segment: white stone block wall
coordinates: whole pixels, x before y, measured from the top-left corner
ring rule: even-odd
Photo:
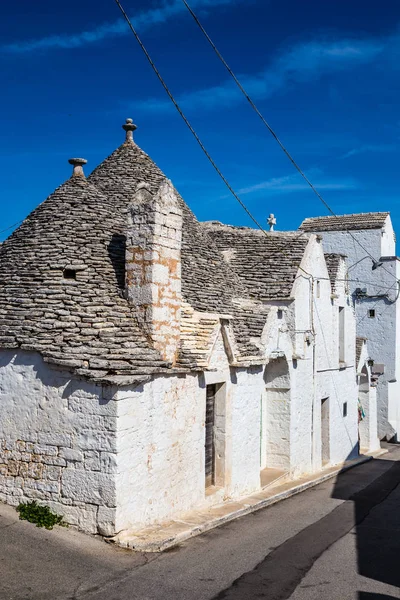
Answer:
[[[312,434],[313,396],[314,387],[313,384],[313,375],[312,346],[307,349],[307,354],[304,360],[295,360],[290,369],[291,393],[291,474],[292,478],[296,478],[302,475],[313,471],[312,456]]]
[[[322,450],[323,424],[321,418],[321,401],[328,397],[328,412],[329,443],[328,464],[336,464],[356,455],[358,450],[357,405],[357,392],[355,358],[355,318],[353,308],[349,299],[345,282],[346,267],[342,263],[338,275],[338,283],[332,296],[332,288],[323,253],[327,251],[326,244],[314,239],[309,245],[301,267],[313,277],[311,306],[306,294],[305,284],[299,279],[296,285],[296,307],[300,302],[300,297],[304,298],[303,303],[312,313],[312,321],[309,326],[314,332],[315,336],[314,340],[315,380],[311,430],[312,442],[313,470],[319,470],[322,466]],[[339,307],[343,307],[344,313],[345,331],[343,353],[344,361],[339,362]],[[310,405],[303,399],[303,413],[298,420],[299,428],[307,440],[308,415],[306,407]],[[302,379],[308,375],[299,373],[298,377],[295,373],[292,378],[298,378],[298,388],[302,385]],[[347,417],[343,417],[343,402],[347,402]],[[302,328],[306,322],[304,314],[296,323],[300,321]],[[305,450],[299,468],[306,461]],[[312,389],[312,384],[309,380],[307,390]]]
[[[387,293],[389,302],[383,298],[371,297],[362,298],[353,296],[357,325],[357,336],[367,337],[370,356],[376,363],[385,365],[385,373],[379,377],[377,389],[378,419],[378,432],[381,439],[386,436],[391,437],[400,426],[400,398],[397,380],[400,376],[400,354],[398,350],[400,343],[400,302],[392,302],[397,296],[396,278],[399,278],[400,269],[397,259],[384,260],[382,266],[372,269],[373,263],[368,253],[377,261],[382,257],[395,257],[395,239],[390,219],[388,216],[383,230],[377,229],[353,231],[349,232],[343,231],[322,232],[324,252],[337,252],[347,255],[347,260],[350,294],[354,295],[356,288],[366,289],[368,296],[372,296]],[[375,318],[368,317],[369,309],[375,309]]]
[[[167,180],[160,187],[156,195],[152,195],[145,187],[139,187],[129,208],[126,247],[126,295],[130,303],[135,307],[138,319],[151,338],[155,348],[159,350],[163,359],[174,364],[176,358],[180,333],[181,299],[181,256],[182,212],[177,195],[171,183]]]
[[[178,376],[161,376],[135,389],[123,388],[117,392],[118,418],[118,473],[116,483],[118,503],[116,529],[120,530],[132,527],[140,527],[165,520],[179,513],[193,508],[204,499],[205,492],[204,469],[204,442],[205,386],[200,387],[198,375]]]
[[[0,352],[0,500],[16,506],[21,501],[37,500],[47,505],[70,523],[89,533],[108,532],[115,521],[116,498],[114,481],[117,466],[116,453],[116,403],[103,393],[102,387],[72,378],[69,374],[49,367],[37,353],[10,350]]]
[[[227,485],[226,493],[233,497],[237,497],[252,493],[260,488],[260,448],[261,400],[264,387],[263,372],[263,367],[253,367],[248,369],[236,369],[232,375],[233,382],[230,386],[231,421],[231,446],[232,450],[231,465],[231,478]]]

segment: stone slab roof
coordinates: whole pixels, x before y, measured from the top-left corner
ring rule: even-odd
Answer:
[[[366,342],[366,338],[364,337],[356,337],[356,370],[358,369],[362,351],[363,347]]]
[[[181,326],[181,346],[177,363],[188,368],[199,367],[207,368],[211,352],[217,335],[220,329],[220,319],[218,315],[210,313],[204,313],[195,311],[188,303],[183,303],[182,307]]]
[[[248,289],[236,272],[225,260],[213,238],[209,235],[209,231],[198,221],[188,206],[179,195],[183,217],[182,240],[182,297],[194,310],[199,312],[235,315],[237,308],[234,301],[249,298]],[[121,146],[97,168],[93,172],[87,179],[111,198],[117,211],[124,216],[132,199],[132,192],[142,180],[150,184],[150,191],[156,191],[161,182],[167,178],[145,152],[133,143]],[[240,318],[232,323],[237,338],[243,340],[251,326],[240,312]],[[261,353],[259,349],[252,346],[253,353]],[[245,351],[245,345],[239,342],[240,350]]]
[[[325,253],[324,255],[329,275],[332,289],[334,288],[336,280],[338,276],[339,269],[341,262],[347,258],[346,255],[342,254],[329,253]]]
[[[126,223],[115,210],[112,201],[82,177],[72,177],[32,212],[19,228],[0,247],[0,346],[39,351],[48,362],[72,368],[79,374],[98,380],[135,373],[147,373],[168,368],[157,352],[151,348],[123,294],[124,280],[124,255],[119,248]],[[74,272],[76,279],[65,278],[66,269]]]
[[[95,381],[124,384],[142,380],[155,372],[171,372],[170,366],[162,360],[139,325],[135,313],[124,297],[127,212],[138,183],[145,182],[154,194],[167,178],[149,157],[130,139],[123,144],[95,169],[87,180],[82,175],[81,165],[86,161],[78,161],[76,169],[78,173],[49,196],[0,247],[0,347],[39,351],[46,361],[72,370]],[[206,230],[200,224],[180,196],[183,213],[182,267],[182,298],[197,312],[240,315],[234,327],[240,349],[245,352],[247,346],[253,356],[259,349],[246,339],[255,329],[253,314],[245,317],[235,302],[249,297],[246,285],[227,263]],[[199,320],[201,330],[207,319]],[[193,334],[200,340],[198,331]]]
[[[389,212],[373,212],[367,213],[350,214],[334,216],[328,216],[308,218],[303,221],[299,229],[304,231],[313,232],[352,230],[379,229],[383,227]]]
[[[234,312],[235,318],[232,323],[238,354],[238,362],[244,361],[245,362],[251,357],[255,357],[261,354],[261,337],[266,323],[270,308],[261,302],[250,300],[237,300],[233,303],[235,307]]]
[[[308,235],[302,235],[297,232],[267,232],[267,235],[260,230],[242,227],[235,227],[215,222],[206,222],[202,225],[224,256],[231,269],[237,274],[246,287],[250,297],[257,300],[286,300],[291,297],[293,285],[309,239]]]
[[[182,243],[182,296],[197,311],[229,313],[231,309],[231,299],[236,294],[246,294],[244,287],[223,259],[215,245],[182,198],[178,195],[182,204],[183,218]],[[128,206],[132,201],[133,192],[142,180],[150,185],[150,191],[155,193],[166,177],[147,154],[134,143],[122,145],[93,171],[88,180],[112,200],[116,211],[122,218],[126,215]]]

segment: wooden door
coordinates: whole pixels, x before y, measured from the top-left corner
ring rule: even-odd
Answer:
[[[214,436],[215,414],[215,405],[216,385],[208,385],[206,388],[206,405],[205,428],[205,486],[208,487],[215,484],[215,447]]]

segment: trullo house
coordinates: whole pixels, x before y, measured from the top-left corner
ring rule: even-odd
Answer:
[[[37,499],[83,530],[108,535],[129,528],[139,528],[166,520],[182,512],[250,494],[277,475],[293,479],[358,454],[356,341],[354,315],[343,276],[345,258],[334,254],[326,258],[320,237],[314,234],[267,232],[212,223],[200,224],[164,174],[133,140],[134,124],[127,119],[125,142],[85,179],[83,159],[71,159],[73,175],[33,211],[0,248],[0,499],[14,505],[23,500]]]

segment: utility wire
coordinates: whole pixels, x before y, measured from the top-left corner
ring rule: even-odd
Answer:
[[[172,94],[152,59],[125,11],[122,6],[119,0],[115,0],[115,1],[127,23],[156,75],[176,109],[193,135],[200,147],[215,170],[223,181],[231,193],[246,212],[251,219],[257,226],[260,230],[267,234],[263,228],[258,222],[244,203],[232,188],[228,181],[218,167],[182,110]]]
[[[350,447],[352,447],[354,441],[351,436],[348,429],[346,422],[343,416],[342,408],[339,397],[335,381],[334,372],[339,370],[339,367],[331,369],[331,360],[332,356],[328,349],[324,333],[324,329],[319,313],[318,309],[317,304],[314,297],[313,302],[315,308],[315,312],[317,316],[320,326],[320,330],[326,355],[327,363],[328,365],[334,391],[334,396],[339,408],[339,414],[341,414],[342,421],[348,437],[350,442]]]
[[[173,95],[144,45],[119,0],[115,0],[116,3],[128,25],[156,75],[170,99],[202,150],[211,164],[230,192],[239,203],[251,219],[267,238],[268,234],[252,214],[245,204],[234,190],[209,153],[198,135],[189,121]],[[279,252],[283,252],[287,245],[287,243],[276,249]],[[300,266],[298,268],[309,277],[314,277]],[[296,238],[296,240],[303,236],[305,232],[301,231]]]
[[[249,103],[280,147],[295,168],[307,184],[329,212],[333,216],[338,218],[338,216],[324,199],[300,167],[286,148],[276,133],[266,120],[231,68],[226,61],[210,37],[197,16],[189,5],[187,0],[182,0],[189,12],[214,51]],[[345,229],[373,261],[375,263],[379,261],[373,257],[360,241],[351,233],[349,229]],[[382,268],[393,277],[394,275],[383,266]]]
[[[383,310],[381,314],[382,314],[386,311],[389,306],[395,304],[397,301],[399,297],[400,293],[400,284],[399,280],[396,280],[389,289],[395,288],[396,283],[398,287],[396,297],[394,300],[390,300],[387,298],[389,303],[387,307]],[[373,305],[369,310],[374,310],[378,304],[380,304],[382,298],[379,298]],[[356,324],[357,326],[367,317],[368,313],[367,311],[364,316],[357,320]]]
[[[0,230],[0,234],[1,234],[13,228],[14,227],[15,227],[23,222],[23,220],[21,220],[17,222],[2,230]]]

